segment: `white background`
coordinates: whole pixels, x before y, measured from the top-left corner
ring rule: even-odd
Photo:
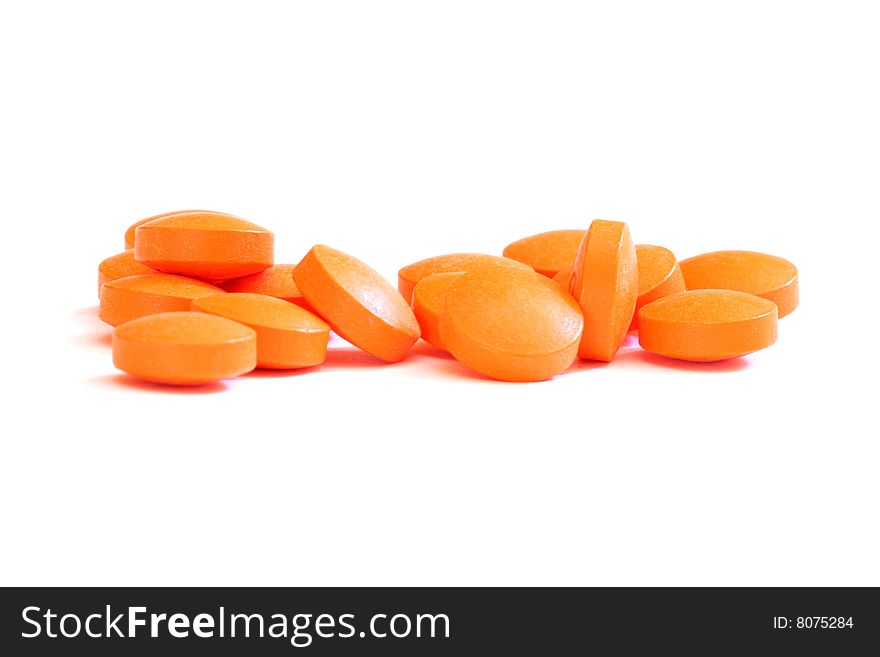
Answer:
[[[340,584],[879,585],[876,307],[880,164],[879,39],[875,2],[606,3],[514,2],[153,2],[2,2],[0,13],[0,217],[3,277],[0,583],[7,584],[335,585]],[[647,358],[630,343],[608,367],[583,363],[546,384],[505,384],[483,380],[420,345],[406,362],[388,367],[338,342],[325,367],[296,375],[252,375],[208,390],[179,392],[136,383],[113,370],[107,328],[95,316],[97,263],[122,248],[126,226],[150,214],[194,206],[233,212],[276,231],[278,262],[295,262],[317,241],[353,253],[394,281],[400,265],[452,250],[497,253],[511,240],[545,230],[585,226],[595,217],[628,221],[636,242],[666,245],[682,257],[722,248],[758,249],[791,259],[801,271],[802,306],[781,322],[778,345],[738,362],[691,367]]]

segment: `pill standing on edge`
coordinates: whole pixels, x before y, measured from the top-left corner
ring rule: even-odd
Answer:
[[[328,246],[315,245],[294,269],[294,279],[309,305],[342,337],[361,349],[387,362],[395,362],[402,359],[420,336],[419,325],[409,305],[393,286],[374,270],[360,260]]]
[[[269,296],[246,293],[229,293],[201,298],[192,301],[192,310],[228,318],[250,327],[257,332],[257,366],[261,368],[288,369],[316,366],[325,360],[330,330],[329,325],[311,312],[289,302]]]
[[[125,233],[125,250],[134,249],[136,238],[136,229],[143,224],[162,218],[173,215],[195,212],[214,212],[209,210],[177,210],[175,211],[167,212],[151,216],[136,222],[127,229]],[[225,213],[217,213],[221,214]]]
[[[578,353],[581,358],[602,361],[612,361],[625,337],[631,323],[638,293],[638,272],[635,248],[625,222],[594,220],[581,243],[573,269],[570,289],[573,297],[577,300],[584,314],[584,330]]]
[[[276,264],[266,270],[242,277],[231,279],[217,285],[228,292],[237,293],[251,293],[275,297],[298,305],[309,310],[308,305],[293,278],[293,270],[296,265],[288,264]]]
[[[168,274],[147,274],[127,277],[108,282],[102,288],[99,310],[99,317],[107,323],[116,326],[139,317],[152,314],[175,311],[189,311],[192,301],[197,298],[225,293],[222,289],[205,282],[185,277]]]
[[[566,267],[572,267],[585,232],[584,230],[555,230],[534,235],[515,241],[504,248],[503,255],[507,257],[531,266],[537,272],[552,278],[562,269]]]
[[[638,295],[630,328],[635,330],[638,326],[638,312],[641,307],[660,298],[686,290],[685,282],[675,255],[669,250],[663,247],[652,245],[635,245],[638,270]]]
[[[443,307],[446,293],[450,284],[464,273],[461,272],[446,272],[429,275],[418,282],[413,290],[412,308],[421,329],[421,337],[426,341],[437,348],[445,350],[439,330],[439,317]]]
[[[267,269],[273,265],[274,253],[274,236],[272,232],[243,219],[227,214],[211,212],[189,212],[169,216],[141,225],[136,229],[135,258],[140,262],[160,271],[216,281],[248,275]]]
[[[688,361],[711,362],[745,355],[772,345],[777,338],[777,306],[771,301],[746,293],[729,290],[697,290],[683,292],[661,298],[642,307],[639,312],[639,344],[647,351],[660,355]]]
[[[536,381],[548,379],[565,371],[576,357],[583,328],[583,315],[574,299],[549,278],[535,272],[495,267],[479,269],[462,275],[449,284],[440,316],[439,327],[443,344],[461,362],[475,371],[496,379],[508,381]]]
[[[529,271],[533,271],[532,267],[509,258],[491,255],[470,253],[456,253],[432,257],[408,265],[400,269],[398,275],[398,289],[408,304],[412,302],[412,296],[415,285],[426,276],[437,273],[464,272],[470,271],[476,268],[491,267],[513,268]]]
[[[790,314],[799,304],[798,273],[794,264],[780,257],[757,252],[729,250],[706,253],[683,260],[679,262],[688,290],[705,289],[727,289],[750,293],[777,303],[780,318]]]
[[[254,369],[257,361],[257,336],[254,330],[240,323],[221,317],[195,312],[168,312],[138,318],[116,327],[112,336],[112,352],[114,365],[126,373],[152,382],[180,385],[202,385],[241,375]]]
[[[130,276],[143,274],[158,273],[157,271],[135,260],[133,250],[130,249],[123,252],[107,258],[100,263],[98,269],[98,296],[100,296],[101,287],[107,282]]]

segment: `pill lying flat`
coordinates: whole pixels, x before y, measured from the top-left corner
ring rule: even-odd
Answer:
[[[445,300],[445,296],[449,286],[452,282],[462,275],[462,271],[433,274],[424,278],[416,284],[413,293],[412,308],[421,328],[421,337],[432,345],[440,349],[446,350],[439,332],[439,319]]]
[[[400,269],[398,275],[398,290],[407,302],[411,304],[413,291],[416,284],[425,277],[437,273],[466,272],[477,268],[490,267],[501,267],[532,271],[531,267],[512,259],[498,256],[470,253],[456,253],[432,257],[408,265]]]
[[[777,338],[777,306],[769,300],[742,292],[727,290],[694,290],[667,296],[643,306],[639,312],[639,344],[648,352],[687,361],[708,362],[742,356],[772,345]]]
[[[248,293],[264,295],[278,298],[298,305],[309,310],[308,305],[293,278],[294,264],[276,264],[266,270],[242,277],[231,279],[217,285],[230,293]]]
[[[325,360],[330,328],[328,324],[312,313],[292,303],[272,297],[247,293],[229,293],[196,299],[192,303],[192,309],[237,321],[255,330],[257,334],[257,366],[261,368],[287,369],[313,366],[321,363]]]
[[[680,292],[685,291],[685,282],[675,255],[669,250],[663,247],[652,245],[636,245],[636,251],[638,271],[638,294],[633,318],[630,328],[634,329],[638,327],[638,310],[646,304],[663,297]]]
[[[222,213],[206,212],[189,212],[169,216],[143,224],[136,229],[135,258],[146,265],[163,272],[191,276],[202,279],[216,281],[248,275],[272,267],[274,256],[274,236],[272,232],[243,219]]]
[[[552,278],[563,268],[572,267],[585,232],[584,230],[557,230],[537,234],[515,241],[503,249],[504,256],[529,265],[537,272]]]
[[[205,282],[185,277],[167,274],[145,274],[118,279],[104,284],[102,288],[99,310],[99,317],[109,324],[116,326],[142,316],[173,311],[188,311],[193,300],[202,297],[221,294],[226,294],[223,290]]]
[[[479,269],[462,275],[449,284],[439,321],[439,328],[442,342],[457,359],[472,369],[493,378],[508,381],[538,381],[550,378],[565,371],[575,359],[583,328],[582,314],[574,299],[549,278],[535,272],[496,267]]]
[[[133,249],[135,245],[136,235],[136,229],[143,224],[162,218],[178,214],[182,214],[196,212],[214,212],[209,210],[177,210],[175,211],[167,212],[151,216],[133,223],[125,232],[125,250]],[[225,213],[217,213],[221,214]]]
[[[169,312],[142,317],[118,326],[113,332],[112,341],[113,362],[117,368],[129,374],[152,382],[180,385],[200,385],[238,376],[255,369],[257,357],[257,337],[255,331],[237,322],[208,314],[192,312]]]
[[[157,271],[135,260],[133,250],[128,250],[105,259],[99,264],[98,271],[98,291],[100,296],[101,287],[107,282],[135,275],[158,273]]]
[[[584,314],[584,331],[579,350],[579,356],[585,359],[608,361],[613,359],[631,324],[638,292],[638,273],[636,251],[625,223],[601,220],[594,220],[580,245],[573,270],[570,289],[572,294],[579,304]]]
[[[401,360],[420,336],[419,325],[409,305],[392,285],[365,263],[345,253],[324,245],[315,245],[294,269],[294,279],[309,305],[341,336],[359,348],[385,361],[394,362]]]
[[[790,314],[799,304],[798,273],[794,264],[780,257],[757,252],[729,250],[706,253],[681,261],[680,265],[688,290],[705,289],[729,289],[748,293],[765,298],[777,304],[780,318]]]

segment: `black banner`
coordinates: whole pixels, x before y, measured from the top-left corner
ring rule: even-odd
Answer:
[[[466,589],[460,588],[196,588],[10,588],[2,590],[0,655],[140,655],[353,655],[588,654],[691,654],[858,655],[877,654],[880,649],[880,600],[877,589],[807,588],[685,588],[559,589],[537,588]]]

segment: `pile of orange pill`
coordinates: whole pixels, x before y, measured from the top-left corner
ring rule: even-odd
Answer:
[[[274,233],[243,218],[206,209],[163,213],[134,222],[125,233],[125,251],[105,259],[98,267],[99,317],[113,327],[112,360],[118,369],[147,381],[172,385],[204,385],[245,374],[257,368],[292,369],[318,366],[325,361],[331,330],[380,361],[400,362],[420,338],[482,375],[504,381],[541,381],[566,372],[576,359],[612,362],[629,332],[637,331],[640,348],[663,357],[694,362],[710,362],[740,357],[772,345],[777,339],[777,321],[799,305],[796,266],[781,257],[750,251],[716,251],[681,260],[663,246],[635,244],[625,223],[595,219],[587,230],[555,230],[515,240],[502,250],[502,255],[459,253],[434,256],[400,268],[397,289],[363,261],[326,245],[314,245],[298,263],[274,263]]]

